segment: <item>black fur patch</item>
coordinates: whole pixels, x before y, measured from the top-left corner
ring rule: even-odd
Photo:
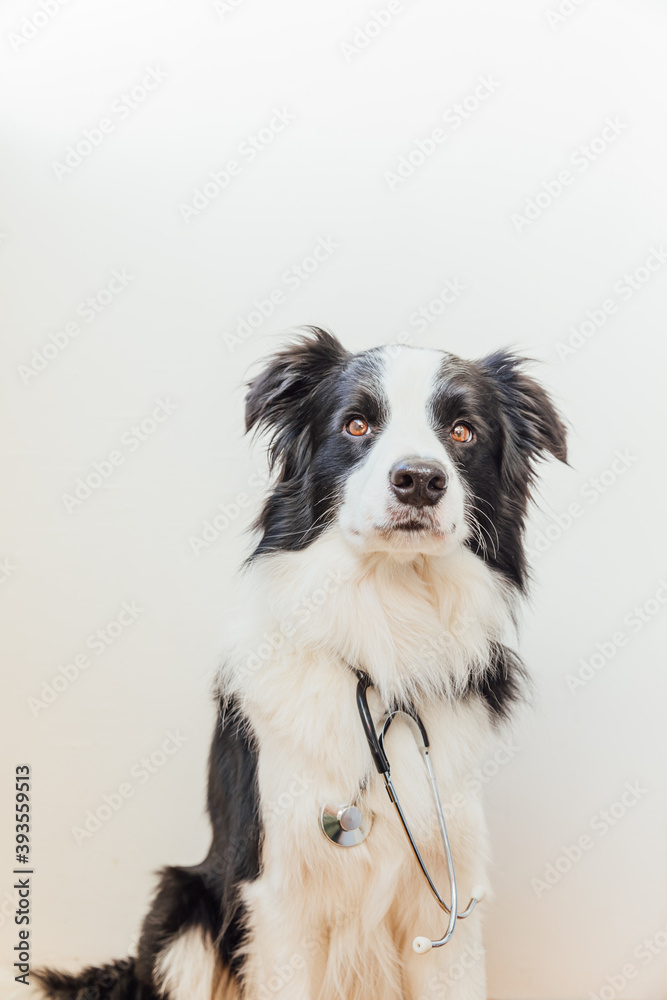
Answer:
[[[523,360],[507,352],[499,352],[477,362],[468,362],[449,356],[443,360],[439,383],[430,404],[436,429],[466,485],[473,537],[467,542],[469,548],[500,572],[516,587],[525,590],[527,571],[523,542],[525,519],[534,481],[536,464],[547,451],[565,462],[565,428],[543,388],[522,370]],[[458,420],[470,423],[476,434],[475,447],[461,448],[452,443],[449,432],[452,423]]]
[[[188,868],[168,868],[163,871],[153,905],[144,922],[136,967],[141,979],[150,983],[157,958],[176,936],[194,927],[199,928],[217,948],[222,964],[236,970],[236,952],[243,939],[244,932],[242,907],[238,894],[239,884],[256,878],[259,873],[261,836],[256,770],[257,758],[249,725],[232,700],[220,706],[220,721],[215,731],[209,758],[208,809],[213,831],[212,843],[207,857],[201,864]]]
[[[527,682],[527,674],[524,666],[517,654],[502,644],[497,644],[493,647],[489,661],[482,675],[469,683],[467,693],[473,695],[481,696],[486,703],[494,720],[500,722],[508,718],[513,707],[521,698]]]
[[[372,447],[373,439],[353,442],[340,432],[345,421],[360,413],[380,427],[386,415],[380,382],[381,356],[378,350],[353,355],[344,350],[334,336],[318,328],[309,328],[309,333],[272,358],[265,369],[250,383],[246,406],[246,429],[266,430],[269,435],[269,459],[271,467],[277,469],[276,481],[255,525],[263,534],[250,559],[275,550],[297,550],[307,547],[332,521],[345,477]]]
[[[53,1000],[158,1000],[157,995],[150,986],[141,986],[136,977],[135,964],[133,959],[112,962],[100,968],[89,967],[74,975],[48,970],[34,970],[32,976],[43,988],[45,996]]]
[[[219,882],[222,913],[218,939],[223,960],[234,966],[235,952],[244,937],[243,909],[238,897],[238,888],[241,883],[253,880],[260,874],[262,833],[257,782],[257,752],[250,724],[242,715],[233,698],[221,705],[221,720],[212,744],[209,763],[208,796],[208,808],[213,830],[213,841],[204,865]]]
[[[545,390],[522,369],[527,361],[506,351],[499,351],[477,362],[475,366],[483,375],[490,390],[490,409],[496,441],[496,455],[492,495],[482,493],[484,503],[479,525],[488,525],[489,509],[497,534],[495,555],[489,560],[513,583],[523,590],[527,582],[527,568],[523,542],[526,513],[532,494],[538,462],[548,453],[563,462],[567,461],[566,428]]]
[[[257,758],[249,725],[232,700],[220,706],[220,719],[213,738],[209,763],[208,808],[214,835],[209,853],[201,864],[187,868],[170,866],[162,871],[152,906],[144,921],[137,958],[114,962],[100,968],[89,968],[73,976],[43,969],[33,974],[51,1000],[159,1000],[163,1000],[153,974],[159,956],[178,936],[192,928],[199,928],[217,950],[221,965],[239,971],[236,952],[244,937],[244,915],[238,892],[240,884],[256,878],[260,869],[261,832],[256,772]]]

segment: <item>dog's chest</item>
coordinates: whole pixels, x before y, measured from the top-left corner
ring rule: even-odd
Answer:
[[[337,664],[313,653],[301,671],[288,664],[280,704],[271,699],[279,692],[266,690],[266,711],[254,713],[258,750],[258,787],[261,819],[264,830],[264,858],[267,869],[281,873],[280,878],[299,884],[316,872],[346,884],[351,896],[368,866],[387,872],[393,869],[392,863],[406,863],[406,845],[398,817],[374,765],[355,702],[356,679]],[[460,807],[467,777],[477,761],[489,732],[488,715],[479,702],[452,703],[445,700],[419,710],[430,739],[432,760],[445,811],[453,817],[450,834],[455,843],[470,811]],[[392,776],[416,837],[426,850],[438,848],[437,818],[424,762],[410,726],[399,715],[392,723],[386,741]],[[366,841],[345,849],[332,844],[321,831],[320,818],[324,803],[337,806],[358,805],[370,830]],[[384,711],[379,699],[371,691],[369,698],[374,717],[379,723]],[[302,682],[289,684],[288,676],[300,675]],[[451,802],[459,803],[452,815]]]
[[[339,546],[324,538],[293,560],[279,557],[251,579],[253,612],[226,670],[226,684],[239,698],[255,737],[260,820],[263,828],[262,853],[263,878],[281,891],[310,884],[319,900],[322,885],[335,885],[330,898],[354,900],[369,877],[386,879],[388,887],[400,867],[414,864],[394,808],[374,765],[357,709],[352,665],[366,669],[375,686],[368,699],[378,723],[390,702],[407,703],[416,692],[418,710],[428,732],[434,769],[445,810],[454,801],[460,803],[451,815],[450,835],[455,851],[457,842],[469,842],[480,823],[479,804],[465,799],[466,777],[477,764],[490,728],[488,713],[479,699],[464,695],[468,679],[483,665],[508,611],[497,577],[467,551],[442,566],[389,568],[382,563],[363,568],[344,560]],[[424,763],[410,727],[398,717],[391,725],[386,744],[396,787],[419,844],[427,853],[440,851],[437,817]],[[332,844],[321,831],[320,816],[324,804],[359,806],[371,831],[362,843],[346,849]]]

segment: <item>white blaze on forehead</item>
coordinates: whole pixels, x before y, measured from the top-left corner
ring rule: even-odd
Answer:
[[[345,535],[359,545],[369,545],[369,551],[387,549],[442,552],[465,538],[466,527],[464,515],[465,489],[444,443],[438,436],[434,427],[430,402],[436,390],[440,371],[446,356],[444,352],[400,346],[383,349],[380,355],[382,364],[378,375],[386,416],[366,457],[346,479],[343,502],[339,511],[339,523]],[[410,458],[436,460],[446,469],[448,482],[445,494],[431,513],[437,531],[433,538],[408,535],[401,531],[389,541],[381,535],[393,518],[406,510],[390,487],[390,473],[395,463]]]
[[[388,422],[382,433],[398,446],[406,448],[405,456],[436,457],[442,455],[442,447],[432,427],[429,402],[435,389],[438,375],[445,357],[441,351],[400,346],[384,349],[384,364],[381,381],[388,408]]]

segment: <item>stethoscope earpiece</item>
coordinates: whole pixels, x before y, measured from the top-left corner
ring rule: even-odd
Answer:
[[[432,950],[433,942],[429,939],[423,936],[417,936],[413,942],[413,948],[416,953],[420,954],[424,954]]]

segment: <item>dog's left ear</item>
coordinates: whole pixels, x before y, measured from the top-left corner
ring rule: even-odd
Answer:
[[[292,478],[302,470],[310,459],[314,443],[313,426],[313,412],[320,394],[325,391],[329,376],[341,367],[350,355],[331,333],[316,327],[306,327],[304,334],[273,356],[260,374],[248,383],[245,418],[247,432],[254,428],[270,433],[268,454],[271,467],[280,461],[282,465],[280,477],[282,481]]]
[[[505,484],[529,486],[533,479],[535,463],[548,452],[562,462],[567,463],[566,428],[560,416],[544,388],[524,371],[528,359],[521,358],[507,351],[501,351],[490,355],[478,362],[478,366],[484,375],[491,380],[497,391],[501,406],[501,421],[503,432],[502,476]]]

